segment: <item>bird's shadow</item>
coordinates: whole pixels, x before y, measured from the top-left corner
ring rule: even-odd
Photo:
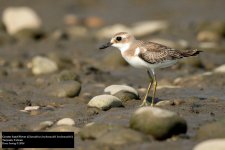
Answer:
[[[156,97],[155,96],[154,103],[154,104],[159,103],[157,102],[163,101],[163,100]],[[153,97],[149,96],[148,95],[147,100],[148,103],[152,103],[152,98]]]

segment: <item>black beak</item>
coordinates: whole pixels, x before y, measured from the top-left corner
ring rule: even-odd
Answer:
[[[111,46],[112,44],[113,43],[109,42],[105,44],[98,48],[101,49],[105,49]]]

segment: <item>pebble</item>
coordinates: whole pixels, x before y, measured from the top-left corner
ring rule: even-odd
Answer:
[[[166,110],[155,107],[142,107],[135,111],[130,120],[130,127],[136,130],[152,135],[155,139],[162,140],[163,140],[177,134],[186,133],[187,129],[187,124],[185,120],[177,115],[176,113]]]
[[[207,123],[199,127],[198,131],[197,132],[197,139],[199,140],[203,140],[217,138],[225,138],[225,117],[221,119],[211,123]]]
[[[75,132],[73,133],[78,134],[80,132],[80,128],[73,126],[63,125],[59,125],[61,126],[54,126],[48,129],[47,131],[50,132]]]
[[[79,20],[77,16],[73,14],[68,14],[64,16],[64,24],[69,25],[67,26],[71,26],[79,24],[80,21]]]
[[[202,142],[196,145],[193,149],[194,150],[225,150],[225,138],[221,139],[213,139],[205,141]]]
[[[82,128],[79,133],[81,139],[84,140],[94,140],[102,136],[110,131],[114,129],[118,129],[119,127],[114,125],[106,124],[94,123],[90,123],[92,124],[89,124]]]
[[[150,141],[149,139],[146,135],[134,130],[128,128],[120,127],[117,129],[113,129],[105,134],[99,137],[96,141],[97,142],[102,144],[113,145],[121,145],[137,143],[144,143],[142,142]]]
[[[54,72],[58,70],[58,67],[56,63],[48,58],[40,56],[37,56],[33,58],[32,61],[32,66],[31,64],[32,69],[32,73],[35,75],[48,74]]]
[[[131,100],[136,100],[140,99],[139,96],[136,95],[136,94],[126,91],[120,91],[116,93],[112,96],[114,96],[118,98],[123,102],[125,102]]]
[[[41,26],[41,20],[34,10],[28,7],[8,7],[3,11],[3,15],[2,19],[4,24],[5,24],[7,31],[10,35],[14,35],[18,33],[20,31],[26,29],[32,30],[36,30],[40,28]]]
[[[116,97],[111,95],[99,95],[94,97],[88,102],[88,106],[91,107],[96,107],[102,110],[106,110],[104,111],[108,110],[113,107],[122,107],[123,105],[122,106],[122,101]]]
[[[97,38],[102,39],[107,38],[111,38],[115,33],[120,32],[127,32],[131,33],[131,29],[128,27],[122,24],[116,24],[114,25],[105,27],[100,30],[96,33],[97,37]]]
[[[56,125],[65,125],[74,126],[75,125],[75,121],[73,119],[69,118],[62,118],[64,119],[59,119],[61,120],[57,121]]]
[[[34,126],[33,128],[32,126],[32,131],[42,131],[50,127],[54,124],[52,121],[44,121],[40,123],[39,124]]]
[[[105,56],[103,60],[104,64],[105,64],[110,67],[113,68],[115,68],[123,66],[127,66],[128,64],[122,57],[120,52],[115,50],[116,51],[111,51]]]
[[[70,80],[68,81],[64,81],[57,83],[54,84],[49,87],[48,90],[47,90],[50,95],[55,96],[60,98],[67,97],[72,98],[78,96],[79,96],[81,89],[81,84],[79,82]]]
[[[27,111],[37,110],[41,107],[39,106],[26,106],[24,110]]]
[[[213,41],[211,42],[219,41],[221,38],[222,37],[218,34],[212,31],[206,31],[208,30],[204,31],[200,31],[197,36],[197,40],[201,42],[208,42]]]
[[[87,35],[91,35],[90,34],[88,31],[88,29],[83,26],[70,26],[72,27],[68,27],[66,31],[66,32],[69,36],[69,37],[73,38],[77,38],[86,37]]]
[[[57,81],[59,82],[63,81],[74,80],[74,81],[78,80],[78,75],[73,71],[67,70],[63,70],[63,71],[59,73],[56,77]]]
[[[159,21],[156,20],[152,21],[144,21],[133,24],[133,27],[130,29],[133,31],[131,31],[133,35],[138,36],[143,36],[151,34],[167,29],[169,25],[168,22],[164,21]]]
[[[214,72],[219,73],[225,73],[225,64],[222,65],[214,69]]]
[[[104,25],[104,21],[100,18],[96,16],[91,16],[87,18],[84,20],[84,23],[87,27],[92,28],[98,28]]]
[[[121,91],[125,91],[135,94],[137,96],[139,96],[138,92],[137,91],[137,90],[132,87],[125,85],[111,85],[107,87],[104,89],[104,92],[109,93],[112,95],[116,94],[116,93]]]

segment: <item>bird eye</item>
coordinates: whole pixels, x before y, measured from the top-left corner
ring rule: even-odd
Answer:
[[[118,36],[120,37],[116,37],[117,42],[118,41],[121,41],[122,39],[122,37]]]

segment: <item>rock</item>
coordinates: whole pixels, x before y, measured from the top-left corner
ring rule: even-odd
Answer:
[[[70,118],[62,118],[64,119],[59,119],[61,120],[57,121],[56,125],[65,125],[74,126],[75,124],[74,120]]]
[[[128,64],[124,59],[123,57],[122,59],[121,53],[118,51],[110,51],[104,58],[103,60],[104,64],[105,64],[110,67],[113,68],[124,66],[127,66]]]
[[[89,101],[88,106],[91,107],[96,107],[106,111],[107,110],[113,107],[122,107],[123,105],[122,106],[122,101],[116,97],[111,95],[99,95],[94,97]]]
[[[50,95],[55,96],[60,98],[67,97],[72,98],[79,95],[79,94],[81,90],[81,84],[79,82],[75,81],[71,81],[73,80],[69,81],[64,81],[57,83],[54,84],[50,86],[48,91]]]
[[[210,139],[219,138],[225,138],[225,127],[224,129],[225,123],[225,118],[222,118],[222,119],[212,123],[208,123],[204,125],[200,126],[200,127],[197,133],[197,139],[202,140]]]
[[[37,126],[36,124],[33,128],[32,126],[32,131],[42,131],[50,127],[54,124],[52,121],[44,121],[39,124]]]
[[[72,126],[65,125],[61,125],[59,126],[54,126],[50,128],[47,130],[45,131],[52,132],[75,132],[73,133],[78,134],[80,132],[80,128]]]
[[[39,106],[27,106],[27,108],[26,106],[24,110],[27,111],[37,110],[41,107]]]
[[[96,33],[97,37],[97,38],[101,39],[106,38],[111,38],[115,33],[120,32],[127,32],[131,33],[131,29],[124,25],[120,24],[117,24],[103,28]]]
[[[131,29],[132,34],[136,36],[143,36],[151,34],[167,29],[169,25],[168,22],[164,21],[145,21],[141,22],[135,23]]]
[[[159,140],[164,140],[162,139],[170,138],[171,136],[183,133],[186,133],[187,129],[187,124],[185,120],[177,115],[173,112],[166,110],[154,107],[142,107],[137,110],[132,116],[130,120],[130,127],[134,129],[151,135],[155,138]]]
[[[225,64],[222,65],[214,69],[214,72],[219,73],[225,73]]]
[[[36,15],[35,11],[28,7],[9,7],[4,10],[2,20],[3,18],[3,22],[6,27],[7,31],[10,35],[15,35],[22,31],[23,30],[28,30],[32,32],[30,33],[33,33],[40,29],[41,25],[41,20],[37,14]]]
[[[195,150],[225,150],[225,138],[221,139],[214,139],[205,141],[198,144],[192,149]]]
[[[66,33],[70,36],[68,37],[74,38],[78,38],[85,37],[89,35],[90,37],[90,34],[87,29],[88,28],[86,28],[82,26],[72,26],[68,28],[67,27]]]
[[[208,42],[212,41],[213,42],[218,41],[222,38],[221,35],[218,34],[212,31],[206,31],[208,30],[204,31],[200,31],[197,35],[197,40],[201,42]]]
[[[32,73],[36,75],[45,74],[51,73],[57,71],[58,69],[58,68],[57,64],[53,61],[45,57],[39,56],[37,56],[33,58],[32,61],[32,66],[31,64],[32,69]]]
[[[212,32],[221,36],[224,36],[225,34],[225,22],[223,21],[213,21],[211,22],[204,22],[199,25],[197,30],[200,32],[201,31],[208,31]]]
[[[121,91],[125,91],[135,94],[137,96],[139,96],[138,92],[136,91],[138,90],[136,90],[132,87],[125,85],[111,85],[107,87],[104,89],[104,92],[109,93],[112,95],[113,95]]]
[[[65,81],[74,80],[74,81],[78,80],[78,75],[73,71],[65,70],[61,72],[56,76],[57,81],[62,82],[60,81]]]
[[[203,65],[203,64],[200,59],[199,57],[192,57],[188,58],[182,59],[180,61],[181,63],[186,65],[190,65],[197,68],[201,68]]]
[[[68,14],[64,16],[64,24],[68,25],[69,26],[78,25],[80,21],[79,20],[77,16],[73,14]]]
[[[164,101],[160,101],[155,104],[157,106],[166,106],[173,105],[173,101],[167,100],[162,100]]]
[[[120,91],[116,93],[112,96],[114,96],[118,98],[123,102],[124,102],[135,99],[135,100],[140,99],[139,96],[136,95],[136,94],[126,91]]]
[[[108,132],[114,129],[118,129],[118,126],[106,124],[93,123],[91,124],[86,126],[81,129],[79,133],[81,139],[84,140],[88,140],[86,139],[93,140],[94,140],[102,136]]]
[[[112,129],[112,130],[99,137],[96,141],[99,143],[109,145],[121,145],[137,143],[141,143],[147,141],[149,141],[149,138],[145,135],[141,133],[131,129],[127,128],[119,127],[121,128],[116,129]]]
[[[104,25],[104,21],[100,18],[95,16],[93,16],[86,18],[84,21],[85,25],[90,28],[98,28]]]

